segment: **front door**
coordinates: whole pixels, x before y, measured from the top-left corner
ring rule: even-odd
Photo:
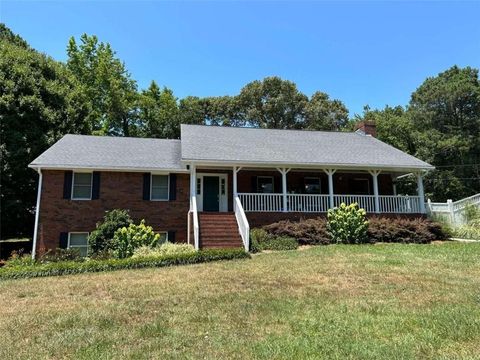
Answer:
[[[219,176],[203,176],[203,211],[210,211],[219,212]]]

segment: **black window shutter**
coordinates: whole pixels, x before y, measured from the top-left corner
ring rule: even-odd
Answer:
[[[100,172],[93,172],[92,177],[93,175],[92,184],[92,199],[99,199],[100,187]]]
[[[143,200],[150,200],[150,188],[151,174],[149,173],[144,173],[143,176]]]
[[[256,176],[252,176],[251,179],[251,191],[252,193],[256,193],[258,192],[257,189],[257,178]]]
[[[169,177],[170,184],[169,185],[169,201],[176,200],[176,181],[177,179],[176,174],[170,174]]]
[[[60,233],[59,244],[59,248],[66,249],[68,246],[68,233],[66,232],[62,232]]]
[[[168,231],[168,241],[171,243],[175,243],[175,239],[176,231]]]
[[[72,180],[73,176],[73,171],[65,171],[64,174],[64,181],[63,198],[66,199],[71,199]]]

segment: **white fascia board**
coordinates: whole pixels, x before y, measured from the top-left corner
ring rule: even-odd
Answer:
[[[181,169],[159,168],[143,168],[121,167],[99,167],[95,166],[89,167],[81,167],[62,165],[63,166],[53,165],[39,165],[31,164],[27,167],[37,170],[37,169],[48,170],[69,170],[81,172],[82,171],[89,172],[87,171],[121,172],[141,172],[164,173],[189,173],[189,169]]]

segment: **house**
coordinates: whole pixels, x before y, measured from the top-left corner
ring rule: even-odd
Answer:
[[[29,165],[40,173],[34,236],[34,250],[62,247],[79,247],[83,253],[87,252],[86,238],[107,210],[118,208],[129,209],[132,217],[137,220],[143,219],[170,241],[193,243],[197,249],[204,247],[249,246],[249,228],[264,225],[283,219],[295,219],[319,216],[339,204],[356,202],[370,214],[417,216],[425,213],[424,195],[422,177],[432,166],[376,139],[374,123],[360,123],[356,132],[334,132],[223,127],[190,125],[181,125],[181,140],[66,135]],[[416,175],[419,192],[410,196],[396,195],[395,178],[412,173]]]

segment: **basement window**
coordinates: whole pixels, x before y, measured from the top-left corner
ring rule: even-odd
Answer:
[[[88,254],[88,237],[89,233],[87,232],[70,232],[68,238],[68,248],[71,249],[79,249],[80,253],[81,256],[86,257]]]

